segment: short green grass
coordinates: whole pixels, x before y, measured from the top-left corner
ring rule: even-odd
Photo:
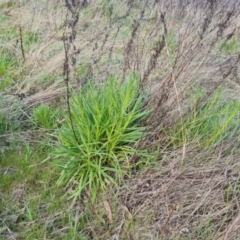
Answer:
[[[1,112],[0,115],[0,135],[2,135],[6,132],[7,132],[9,128],[9,124],[7,120],[6,114],[5,112]]]
[[[200,148],[204,148],[214,146],[224,141],[230,140],[238,134],[240,121],[240,102],[235,101],[231,101],[225,102],[221,96],[221,89],[219,89],[211,99],[208,99],[206,103],[202,106],[198,107],[198,103],[203,96],[201,92],[197,89],[195,93],[195,98],[193,106],[191,112],[183,121],[183,123],[177,125],[173,130],[172,135],[174,138],[173,142],[178,145],[183,142],[190,142],[194,141],[198,144]]]
[[[218,47],[221,53],[225,55],[229,55],[230,53],[230,55],[239,53],[240,49],[240,36],[235,35],[235,37],[234,35],[231,39],[227,40],[229,39],[222,39],[219,44]]]
[[[10,134],[16,132],[20,130],[24,124],[25,120],[23,120],[21,119],[22,115],[21,113],[22,109],[21,110],[21,105],[17,103],[12,105],[12,109],[4,109],[1,111],[0,112],[0,136],[6,134]]]
[[[33,109],[32,117],[32,121],[36,124],[37,127],[47,129],[52,129],[57,128],[58,124],[58,121],[60,121],[60,113],[58,110],[58,109],[51,107],[47,105],[42,104]]]
[[[81,236],[80,232],[85,223],[75,223],[74,215],[70,212],[68,213],[69,204],[62,197],[63,193],[54,187],[57,175],[49,164],[42,165],[38,165],[47,155],[49,151],[45,148],[37,148],[31,145],[27,144],[18,152],[16,151],[10,151],[0,156],[1,169],[0,174],[1,179],[0,183],[0,187],[3,191],[0,195],[0,216],[2,222],[0,226],[3,226],[0,235],[1,237],[8,236],[8,227],[12,232],[17,234],[17,239],[54,239],[64,237],[60,239],[68,239],[68,237],[77,234]],[[61,231],[62,226],[64,226],[66,230]]]
[[[9,87],[13,86],[15,83],[19,83],[22,78],[21,74],[24,68],[24,58],[28,52],[33,51],[37,47],[41,37],[39,33],[23,28],[21,30],[23,31],[20,35],[20,28],[16,24],[9,21],[8,17],[1,15],[0,18],[2,26],[0,30],[0,87],[0,91],[2,91]],[[21,44],[21,39],[22,41],[22,47]]]
[[[10,53],[4,50],[3,50],[1,51],[0,52],[1,55],[0,60],[0,90],[4,90],[6,87],[11,86],[14,82],[13,74],[12,74],[14,70],[17,65],[17,61],[14,58]]]

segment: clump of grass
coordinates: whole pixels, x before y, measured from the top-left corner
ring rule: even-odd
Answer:
[[[229,40],[228,39],[224,39],[220,41],[219,45],[219,49],[222,53],[226,55],[229,54],[237,54],[240,50],[239,38],[236,36],[235,36]]]
[[[53,129],[57,127],[57,122],[59,115],[59,111],[56,109],[44,104],[41,104],[41,105],[33,109],[33,115],[32,117],[33,121],[38,127],[46,129]]]
[[[9,128],[9,125],[7,120],[6,113],[4,112],[0,112],[0,135],[4,134]]]
[[[1,51],[0,66],[0,90],[4,90],[6,88],[4,87],[10,86],[13,82],[13,81],[10,76],[12,75],[8,73],[13,70],[16,65],[16,62],[10,54],[6,51]]]
[[[183,122],[183,124],[178,124],[174,130],[174,134],[176,138],[175,143],[180,144],[184,139],[188,142],[195,140],[198,143],[200,147],[206,147],[215,145],[225,140],[229,140],[236,135],[236,131],[238,131],[239,127],[240,102],[231,101],[225,102],[221,102],[221,94],[222,90],[219,88],[215,95],[211,98],[202,106],[198,108],[199,101],[202,97],[198,89],[196,92],[195,97],[195,103],[191,113]]]
[[[19,142],[21,146],[22,140],[23,139],[22,132],[27,128],[28,130],[30,125],[27,112],[25,112],[24,108],[24,104],[17,102],[14,103],[12,100],[14,98],[12,98],[1,96],[0,99],[0,109],[1,107],[0,114],[0,147],[1,153],[5,153],[9,151],[16,150]],[[9,103],[11,103],[11,106],[9,106]]]
[[[13,103],[11,107],[12,108],[7,109],[7,108],[5,105],[4,101],[7,101],[3,98],[1,98],[0,101],[0,107],[2,107],[1,111],[0,112],[0,138],[1,136],[1,135],[13,133],[18,131],[19,130],[20,130],[24,123],[23,124],[22,113],[22,105],[18,103],[16,104]]]
[[[84,66],[80,66],[77,70],[77,73],[78,77],[84,77],[86,75],[88,68],[86,65],[82,65]]]
[[[142,97],[140,94],[140,88],[139,81],[135,75],[131,75],[128,79],[121,84],[118,78],[111,75],[103,85],[95,86],[91,81],[78,93],[72,91],[71,102],[71,121],[69,118],[57,136],[59,142],[54,153],[55,163],[61,170],[61,174],[56,185],[65,185],[70,186],[77,183],[71,197],[75,200],[86,189],[90,190],[92,202],[95,200],[98,190],[106,188],[106,182],[117,184],[117,179],[121,179],[131,167],[131,157],[134,155],[143,154],[143,152],[136,152],[134,146],[144,133],[146,127],[141,127],[138,123],[148,115],[149,111],[142,110]]]

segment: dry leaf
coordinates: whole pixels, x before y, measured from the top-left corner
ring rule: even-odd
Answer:
[[[112,214],[110,206],[108,202],[109,201],[104,201],[103,204],[104,202],[104,206],[106,210],[107,216],[111,224],[113,222],[112,219]]]
[[[132,215],[126,206],[122,206],[122,207],[125,213],[126,211],[128,214],[128,218],[131,219],[132,219]]]
[[[58,118],[55,122],[59,125],[63,124],[65,121],[65,119],[59,120]]]

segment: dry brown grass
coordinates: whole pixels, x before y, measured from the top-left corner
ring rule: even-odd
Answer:
[[[75,87],[79,87],[90,77],[101,83],[111,73],[123,77],[133,71],[139,72],[143,87],[147,88],[146,107],[154,109],[147,123],[152,134],[141,142],[141,146],[154,150],[161,145],[157,164],[147,170],[137,171],[121,187],[117,192],[109,186],[109,194],[103,193],[95,207],[88,203],[88,196],[73,207],[77,218],[89,211],[92,215],[82,231],[89,239],[212,239],[218,240],[239,239],[240,230],[239,185],[239,150],[230,151],[239,147],[239,136],[212,150],[198,150],[194,144],[185,142],[177,149],[169,149],[170,144],[166,142],[164,130],[171,129],[177,122],[181,122],[185,115],[189,113],[189,95],[197,84],[206,90],[206,96],[199,101],[199,106],[208,100],[215,92],[218,86],[223,86],[226,99],[239,100],[240,79],[239,68],[240,57],[239,52],[223,53],[219,43],[224,39],[236,37],[239,41],[240,17],[240,4],[236,1],[191,1],[178,4],[173,1],[109,1],[114,5],[100,5],[101,0],[90,1],[89,7],[81,7],[79,13],[80,17],[76,27],[75,49],[71,49],[69,57],[76,55],[76,70],[83,68],[87,70],[76,79],[70,75],[69,82]],[[72,31],[69,14],[61,1],[31,1],[19,1],[20,7],[15,5],[3,10],[12,26],[22,26],[24,42],[24,33],[28,31],[40,34],[40,39],[35,47],[24,53],[26,60],[23,66],[21,81],[15,80],[15,84],[6,91],[8,95],[25,93],[26,97],[21,100],[28,108],[44,103],[54,102],[66,94],[62,69],[65,59],[63,44],[63,33],[69,41]],[[39,83],[43,74],[56,76],[56,80],[49,83]],[[21,57],[21,50],[14,45],[16,38],[5,45]],[[13,98],[9,96],[10,101],[20,101],[17,97]],[[53,221],[61,215],[53,216]]]
[[[182,159],[182,152],[174,151],[165,154],[161,161],[161,164],[144,171],[135,174],[129,179],[125,183],[120,191],[114,193],[115,189],[110,188],[108,195],[104,194],[103,199],[92,209],[95,219],[88,224],[84,232],[89,234],[90,231],[92,239],[238,239],[239,233],[239,205],[238,201],[239,195],[239,170],[238,155],[233,155],[223,156],[222,148],[205,154],[201,153],[189,145],[184,154],[184,159]],[[107,201],[110,207],[113,221],[109,220],[107,211],[104,207],[103,200]]]

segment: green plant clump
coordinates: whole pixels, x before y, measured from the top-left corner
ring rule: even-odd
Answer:
[[[239,52],[240,50],[239,37],[235,36],[229,40],[225,39],[221,40],[219,46],[220,51],[224,54],[235,54]]]
[[[10,77],[9,77],[11,70],[12,72],[15,66],[16,66],[16,62],[10,54],[4,51],[1,51],[0,54],[1,54],[0,63],[0,90],[4,90],[6,86],[7,87],[10,86],[13,82],[12,78]]]
[[[181,142],[185,140],[190,141],[197,141],[200,147],[204,147],[202,148],[213,146],[225,140],[229,140],[238,134],[239,129],[239,125],[240,103],[233,101],[228,101],[227,103],[221,102],[221,91],[220,87],[213,97],[206,102],[203,106],[198,109],[197,104],[201,98],[200,93],[196,91],[195,97],[196,97],[194,106],[190,115],[184,120],[182,124],[177,125],[173,131],[173,135],[175,135],[175,143],[179,144]]]
[[[74,191],[70,198],[76,200],[84,190],[89,190],[91,195],[91,200],[95,201],[98,190],[106,188],[106,183],[109,182],[116,184],[128,171],[132,166],[130,159],[134,155],[145,155],[144,151],[136,151],[134,146],[143,135],[145,131],[145,127],[140,127],[139,122],[145,118],[149,112],[142,109],[142,96],[140,96],[140,87],[138,79],[136,75],[132,75],[121,84],[119,80],[111,75],[104,84],[97,86],[90,82],[78,93],[72,92],[70,104],[71,106],[71,113],[72,125],[70,119],[67,120],[64,126],[60,129],[57,137],[59,142],[54,153],[55,163],[61,170],[61,175],[56,185],[74,186]]]
[[[33,109],[33,121],[38,127],[46,129],[51,129],[56,128],[57,124],[56,121],[59,115],[59,112],[53,108],[47,105],[41,104],[41,105]]]
[[[4,134],[8,129],[9,127],[8,122],[6,116],[7,115],[3,112],[0,112],[0,135]]]

